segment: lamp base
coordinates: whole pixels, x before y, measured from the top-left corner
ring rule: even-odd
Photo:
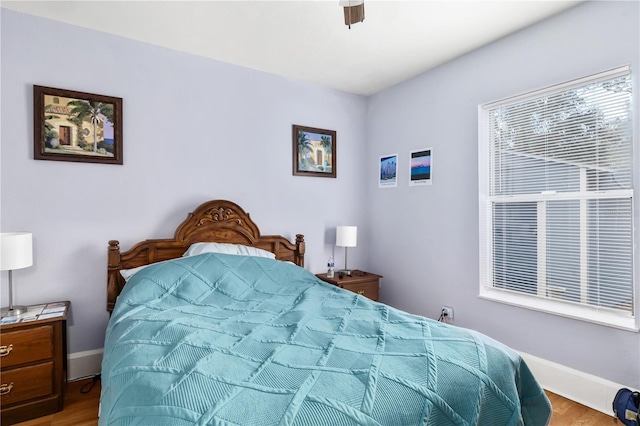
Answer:
[[[27,307],[23,305],[14,305],[12,308],[6,307],[1,308],[1,317],[15,316],[20,315],[26,312],[27,312]]]
[[[347,276],[352,276],[352,274],[353,270],[347,269],[342,269],[338,271],[339,275],[341,273]]]

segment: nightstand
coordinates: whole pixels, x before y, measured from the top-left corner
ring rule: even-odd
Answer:
[[[317,274],[316,276],[326,282],[367,297],[377,302],[379,291],[379,280],[384,276],[358,270],[353,270],[351,276],[344,275],[341,279],[338,272],[335,273],[333,278],[328,278],[326,273],[322,274]]]
[[[63,406],[63,393],[66,382],[67,358],[66,323],[70,302],[64,301],[39,305],[29,306],[27,313],[17,317],[2,318],[0,322],[0,413],[2,426],[16,423],[50,414],[61,410]]]

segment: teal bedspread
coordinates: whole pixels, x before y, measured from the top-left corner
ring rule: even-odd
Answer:
[[[135,274],[122,291],[108,325],[103,359],[100,425],[487,425],[547,425],[550,415],[550,403],[518,353],[477,332],[412,315],[325,283],[309,272],[290,263],[263,258],[216,254],[206,254],[153,265]]]

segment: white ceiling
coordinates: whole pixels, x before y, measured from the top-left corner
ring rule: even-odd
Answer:
[[[575,5],[581,1],[521,1],[517,0],[489,1],[365,0],[365,21],[348,27],[344,25],[343,10],[337,0],[261,1],[230,0],[188,1],[86,1],[1,1],[2,7],[109,33],[242,66],[363,95],[375,93],[488,43]]]

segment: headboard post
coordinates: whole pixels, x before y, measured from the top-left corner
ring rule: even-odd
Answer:
[[[304,268],[304,256],[306,248],[306,246],[304,240],[304,235],[302,234],[296,234],[296,264]]]
[[[121,281],[122,279],[119,273],[121,266],[121,254],[120,252],[119,241],[115,240],[109,240],[108,257],[108,273],[107,296],[107,309],[110,313],[114,308],[116,297],[120,293],[122,286]]]

